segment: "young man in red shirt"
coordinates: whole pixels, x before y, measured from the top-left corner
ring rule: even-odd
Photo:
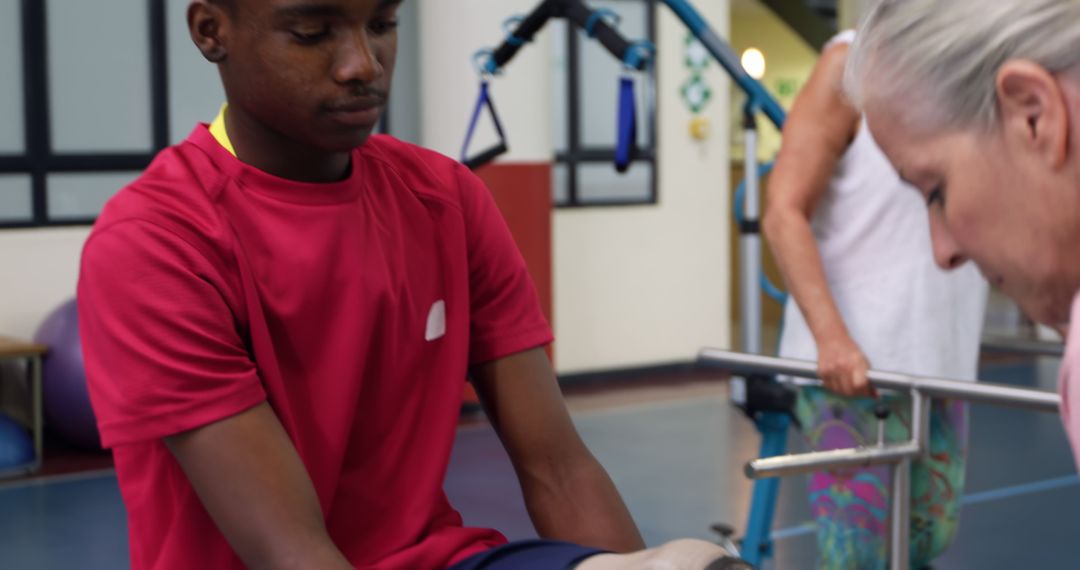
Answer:
[[[635,552],[645,545],[611,481],[574,431],[543,348],[552,338],[522,260],[486,188],[464,168],[448,158],[383,136],[368,138],[387,100],[395,57],[397,0],[193,0],[187,13],[191,36],[203,56],[218,65],[229,103],[214,127],[199,125],[185,142],[162,152],[144,174],[107,204],[84,250],[79,292],[81,322],[91,394],[105,445],[112,448],[129,516],[132,568],[509,568],[630,567],[663,558],[702,568],[725,553],[707,542],[682,541],[624,556],[602,552]],[[544,540],[510,544],[495,530],[466,528],[442,490],[461,400],[461,381],[469,374],[515,466],[532,520]]]

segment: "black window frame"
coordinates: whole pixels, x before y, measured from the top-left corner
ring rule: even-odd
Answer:
[[[0,175],[29,175],[31,184],[32,210],[30,220],[0,220],[0,229],[15,229],[93,225],[97,217],[75,218],[50,218],[48,210],[48,176],[57,173],[141,172],[150,164],[156,155],[170,145],[170,116],[167,13],[167,0],[147,0],[150,96],[151,100],[151,149],[145,152],[127,153],[55,153],[52,148],[50,102],[50,88],[48,78],[48,49],[47,0],[20,0],[24,121],[24,151],[20,154],[0,154]],[[378,132],[389,132],[389,111],[383,113]]]
[[[50,105],[50,88],[48,78],[48,51],[47,0],[21,0],[20,7],[25,147],[22,154],[0,155],[0,174],[29,174],[31,183],[32,212],[29,220],[0,220],[0,229],[81,226],[92,224],[96,218],[49,218],[47,178],[50,174],[70,173],[132,172],[144,170],[158,153],[169,145],[169,100],[167,58],[166,0],[147,0],[148,12],[149,71],[151,106],[151,151],[131,153],[55,153],[52,148]]]
[[[584,31],[568,25],[566,44],[567,61],[566,126],[567,139],[565,150],[556,152],[555,163],[567,168],[567,188],[566,199],[561,201],[553,195],[553,203],[556,208],[563,209],[605,207],[649,206],[658,204],[657,117],[658,90],[656,86],[656,65],[650,65],[645,75],[648,79],[646,92],[647,146],[638,150],[631,163],[631,169],[636,164],[648,164],[651,168],[649,195],[646,199],[623,200],[618,199],[584,200],[580,199],[578,167],[583,164],[612,164],[616,147],[586,146],[581,143],[581,76],[580,54],[582,45],[589,40],[584,37]],[[657,36],[657,16],[658,0],[617,0],[621,2],[639,1],[646,5],[647,40],[655,45]]]

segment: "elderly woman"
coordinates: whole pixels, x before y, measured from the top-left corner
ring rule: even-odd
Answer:
[[[1072,318],[1080,318],[1080,159],[1080,5],[1079,0],[885,0],[867,16],[851,53],[845,82],[853,100],[862,108],[872,134],[898,172],[918,190],[928,207],[934,257],[941,267],[954,268],[971,258],[987,278],[1018,303],[1031,318],[1065,332]],[[1069,413],[1080,404],[1080,388],[1070,385],[1070,376],[1080,363],[1080,341],[1074,333],[1069,339],[1061,374],[1062,415],[1075,451],[1080,451],[1080,420]]]
[[[796,410],[803,435],[816,450],[850,448],[876,441],[879,405],[890,412],[883,429],[891,442],[910,438],[910,400],[894,396],[873,399],[867,377],[868,367],[927,376],[971,380],[975,378],[987,286],[974,266],[947,273],[934,265],[924,204],[900,179],[874,141],[861,116],[844,95],[842,81],[853,32],[843,32],[827,45],[806,86],[800,93],[785,124],[783,144],[771,178],[764,230],[792,296],[786,306],[779,353],[784,357],[815,360],[826,388],[805,387],[800,390]],[[873,570],[886,567],[890,470],[884,466],[815,473],[810,480],[809,496],[818,531],[819,567],[824,570]],[[912,465],[911,538],[910,558],[918,569],[942,553],[956,535],[965,470],[967,407],[963,402],[934,400],[931,415],[931,454]]]

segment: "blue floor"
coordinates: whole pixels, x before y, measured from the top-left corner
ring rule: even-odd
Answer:
[[[748,511],[749,482],[742,475],[742,464],[754,456],[759,441],[753,428],[720,395],[580,413],[574,416],[582,436],[613,477],[648,543],[657,544],[678,537],[710,538],[709,525],[720,520],[741,527]],[[972,435],[965,506],[960,531],[954,546],[935,565],[936,569],[1080,568],[1080,543],[1074,530],[1080,524],[1080,481],[1057,416],[977,406],[972,411]],[[49,481],[0,486],[0,569],[126,569],[126,527],[116,481],[110,472]],[[468,524],[496,527],[512,538],[534,537],[512,470],[493,432],[485,426],[461,427],[445,487]],[[782,483],[775,528],[776,557],[766,568],[813,569],[816,551],[802,479],[794,478]],[[985,380],[1053,390],[1056,384],[1054,364],[1029,362],[1023,364],[986,366],[979,376]]]
[[[93,569],[127,568],[127,530],[124,511],[115,477],[111,471],[55,480],[50,482],[35,482],[0,488],[0,568],[13,570],[60,569],[80,568]]]

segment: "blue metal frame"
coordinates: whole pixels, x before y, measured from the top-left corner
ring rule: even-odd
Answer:
[[[667,5],[706,48],[714,58],[728,73],[736,83],[748,96],[748,104],[765,114],[777,128],[781,129],[786,117],[786,112],[775,98],[756,80],[751,77],[742,66],[738,56],[731,48],[709,25],[690,3],[685,0],[660,0],[663,4]]]
[[[746,531],[742,540],[740,554],[744,560],[756,566],[773,554],[773,542],[770,536],[771,532],[780,482],[779,477],[754,480],[751,504]],[[764,412],[754,422],[761,435],[760,457],[772,457],[786,454],[787,434],[791,420],[787,414],[776,412]]]
[[[735,52],[708,24],[687,0],[660,0],[673,11],[747,95],[748,100],[744,112],[752,117],[761,111],[778,129],[782,129],[787,114],[775,98],[756,80],[747,73]],[[741,546],[740,554],[744,560],[756,566],[773,554],[773,544],[770,536],[780,481],[775,478],[754,481],[750,513]],[[764,411],[754,416],[754,423],[762,436],[760,457],[770,457],[784,454],[786,450],[787,434],[791,421],[790,414],[776,411]]]

